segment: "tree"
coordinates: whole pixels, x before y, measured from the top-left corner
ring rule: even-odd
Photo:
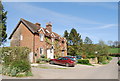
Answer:
[[[6,29],[6,22],[7,16],[6,18],[7,12],[8,11],[4,11],[4,8],[0,0],[0,46],[4,44],[6,41],[7,36]]]
[[[86,37],[84,41],[85,44],[92,44],[92,40],[88,37]]]
[[[113,41],[109,40],[108,43],[109,46],[112,46],[113,45]]]
[[[54,48],[55,58],[57,58],[61,56],[61,52],[60,48],[59,41],[55,40],[54,42],[54,46],[55,50]]]
[[[69,37],[69,32],[68,34],[67,30],[65,30],[64,35],[64,36],[68,41]]]
[[[115,47],[118,47],[119,43],[119,41],[114,41],[114,43],[113,43]]]
[[[80,45],[82,42],[81,35],[78,33],[77,33],[76,29],[72,28],[70,34],[69,35],[69,39],[70,45]]]
[[[108,55],[109,48],[108,45],[107,46],[103,40],[100,40],[97,47],[97,51],[98,51],[100,55]]]
[[[77,33],[76,29],[72,28],[69,34],[67,31],[68,30],[65,30],[64,35],[64,36],[67,40],[67,50],[69,55],[79,55],[81,52],[81,48],[82,42],[81,35],[78,33]]]

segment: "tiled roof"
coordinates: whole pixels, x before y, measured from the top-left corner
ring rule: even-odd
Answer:
[[[9,38],[10,40],[12,36],[18,27],[21,22],[33,33],[38,33],[38,31],[40,28],[44,28],[43,29],[45,32],[45,36],[52,37],[54,36],[51,36],[52,33],[56,36],[54,38],[59,40],[63,40],[65,38],[61,37],[59,37],[61,36],[54,32],[49,32],[47,29],[36,25],[22,18],[21,18],[18,24],[10,36]]]

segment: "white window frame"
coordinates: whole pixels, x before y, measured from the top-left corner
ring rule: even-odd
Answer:
[[[20,35],[20,40],[23,40],[23,35]]]
[[[44,39],[44,34],[39,34],[40,40],[41,41],[45,40]]]
[[[52,42],[54,42],[54,38],[51,38]]]

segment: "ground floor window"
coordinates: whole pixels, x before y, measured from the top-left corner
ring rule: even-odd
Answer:
[[[40,47],[40,54],[42,55],[44,50],[42,49],[44,48]]]
[[[62,56],[64,56],[64,50],[62,50]]]

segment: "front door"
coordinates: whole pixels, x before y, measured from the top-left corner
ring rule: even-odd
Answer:
[[[47,58],[53,59],[54,57],[54,50],[52,49],[48,49],[47,52]]]

